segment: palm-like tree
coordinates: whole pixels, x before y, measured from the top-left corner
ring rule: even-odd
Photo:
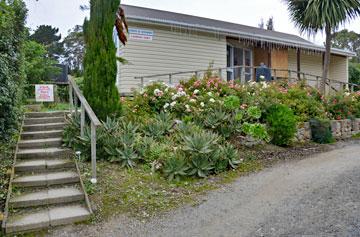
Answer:
[[[287,4],[292,20],[302,33],[306,31],[309,35],[313,35],[321,31],[325,31],[326,37],[326,41],[325,46],[326,50],[325,54],[323,72],[322,76],[321,91],[325,94],[325,89],[326,79],[328,75],[330,62],[331,49],[332,31],[337,29],[342,24],[360,15],[360,0],[282,0]]]

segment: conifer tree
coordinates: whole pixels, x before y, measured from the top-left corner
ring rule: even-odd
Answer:
[[[117,69],[116,64],[116,49],[113,40],[113,31],[116,14],[121,0],[90,0],[90,20],[85,20],[84,25],[84,29],[85,43],[86,47],[84,61],[84,94],[96,114],[100,119],[105,120],[107,116],[113,117],[118,116],[121,112],[121,105],[118,91],[115,85]]]

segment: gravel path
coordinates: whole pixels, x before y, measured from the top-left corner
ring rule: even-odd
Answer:
[[[116,218],[99,226],[75,226],[59,229],[52,233],[53,236],[149,236],[159,237],[164,236],[205,237],[236,236],[360,236],[360,144],[353,144],[308,158],[298,161],[286,162],[239,179],[233,183],[210,193],[203,198],[203,202],[196,207],[190,206],[182,208],[145,223],[123,217]]]

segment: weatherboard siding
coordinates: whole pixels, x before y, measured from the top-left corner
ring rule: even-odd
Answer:
[[[178,28],[164,27],[142,24],[130,24],[130,28],[139,28],[154,31],[153,39],[149,41],[129,39],[128,44],[124,47],[122,56],[129,62],[127,65],[121,65],[118,76],[118,87],[121,93],[129,93],[134,89],[138,89],[140,85],[140,80],[135,80],[135,77],[158,74],[172,73],[182,71],[200,70],[208,67],[212,61],[215,67],[226,67],[226,41],[225,37],[220,37],[214,34],[204,34],[194,31],[189,32]],[[172,78],[174,83],[182,79],[187,79],[192,75],[175,76]],[[151,80],[156,80],[169,81],[168,77],[158,77],[160,78],[145,79],[145,83]]]
[[[339,56],[332,55],[330,61],[330,67],[329,78],[333,80],[344,82],[348,82],[348,61],[347,57]]]

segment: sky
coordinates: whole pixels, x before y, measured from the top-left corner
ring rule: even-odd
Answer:
[[[282,0],[223,0],[219,1],[211,0],[122,0],[121,3],[131,5],[146,7],[163,10],[199,16],[242,24],[257,27],[261,20],[266,21],[269,17],[273,17],[276,31],[300,35],[299,31],[295,27],[293,23],[289,20],[289,15],[286,6]],[[88,4],[89,0],[25,0],[29,10],[27,24],[32,29],[36,29],[37,26],[43,24],[49,24],[60,29],[62,36],[66,36],[69,29],[76,25],[83,24],[85,17],[90,13],[87,11],[81,11],[79,5]],[[345,28],[360,33],[360,17],[339,28],[341,29]],[[317,44],[322,44],[324,41],[324,35],[320,33],[315,37],[311,36],[309,39],[307,35],[301,35],[302,37],[311,41]]]

